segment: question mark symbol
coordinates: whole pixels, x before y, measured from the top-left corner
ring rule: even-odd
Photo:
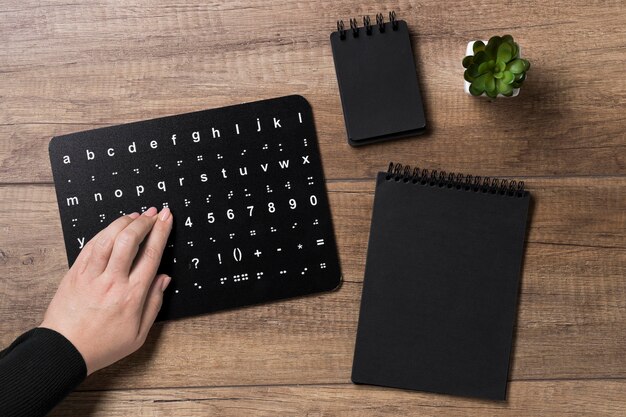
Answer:
[[[193,257],[192,262],[194,265],[195,269],[197,269],[199,263],[199,259],[198,258],[194,258]]]

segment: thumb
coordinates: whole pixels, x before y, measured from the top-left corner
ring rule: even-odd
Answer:
[[[145,340],[149,331],[155,320],[161,307],[163,299],[163,293],[171,281],[171,277],[165,274],[160,274],[155,277],[147,295],[139,329],[139,336],[141,340]]]

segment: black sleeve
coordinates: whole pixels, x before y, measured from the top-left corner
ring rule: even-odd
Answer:
[[[22,335],[17,339],[6,349],[0,352],[0,416],[6,417],[23,416],[44,416],[86,378],[86,365],[82,356],[69,340],[57,332],[46,328],[35,328]]]

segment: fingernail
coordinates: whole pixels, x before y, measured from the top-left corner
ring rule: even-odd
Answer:
[[[170,276],[166,276],[163,280],[162,278],[161,291],[165,291],[165,290],[168,286],[171,281],[171,277]]]
[[[136,212],[134,212],[128,215],[132,220],[133,218],[133,220],[140,216],[140,214]]]
[[[150,217],[154,216],[159,211],[154,207],[150,207],[148,210],[143,213],[143,215]]]
[[[159,219],[162,221],[166,221],[170,216],[170,210],[168,207],[164,207],[166,208],[163,208],[159,216]]]

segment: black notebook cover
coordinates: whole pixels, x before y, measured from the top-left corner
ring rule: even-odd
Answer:
[[[169,207],[174,215],[174,226],[159,269],[173,278],[166,292],[159,319],[170,319],[333,289],[339,285],[341,275],[311,107],[302,96],[288,96],[279,98],[104,128],[56,137],[50,142],[50,156],[69,264],[73,263],[85,243],[117,217],[154,206],[158,208]]]
[[[413,174],[399,166],[392,173],[378,173],[352,376],[352,382],[500,400],[505,399],[511,347],[530,196],[519,183],[449,175],[416,169]]]
[[[355,146],[423,133],[426,126],[425,118],[407,24],[403,21],[396,21],[395,29],[391,22],[384,23],[382,32],[379,25],[372,25],[370,33],[363,27],[357,29],[358,35],[354,36],[355,31],[347,28],[343,37],[340,31],[333,32],[330,38],[349,144]]]

